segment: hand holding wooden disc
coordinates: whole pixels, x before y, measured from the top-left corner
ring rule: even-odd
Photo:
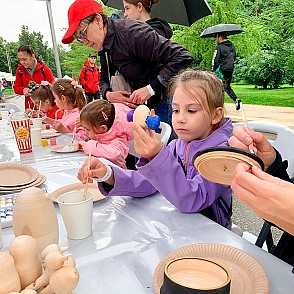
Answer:
[[[251,166],[256,166],[264,170],[264,164],[260,158],[255,155],[240,149],[229,147],[214,147],[204,149],[196,153],[193,158],[194,166],[198,171],[200,175],[209,180],[217,183],[230,185],[234,177],[235,173],[235,168],[238,163],[242,162],[247,164]]]

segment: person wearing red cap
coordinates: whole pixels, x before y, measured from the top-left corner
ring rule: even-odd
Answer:
[[[108,63],[105,59],[100,59],[101,65],[100,90],[103,98],[111,102],[119,102],[134,108],[139,104],[147,103],[148,108],[155,108],[165,101],[166,97],[165,93],[169,79],[181,70],[189,66],[193,59],[189,51],[178,44],[157,34],[149,25],[143,22],[124,19],[120,19],[114,20],[107,17],[103,12],[101,4],[93,0],[76,0],[70,7],[68,11],[68,19],[69,27],[61,41],[66,44],[70,43],[75,39],[96,50],[100,56],[105,56],[106,51],[108,58]],[[122,91],[112,91],[109,77],[115,74],[117,71],[131,84],[132,92]],[[170,122],[168,106],[159,113],[157,112],[162,121]]]

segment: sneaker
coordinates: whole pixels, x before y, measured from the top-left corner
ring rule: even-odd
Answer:
[[[237,111],[240,110],[241,103],[242,103],[240,99],[237,98],[235,101],[235,106]]]

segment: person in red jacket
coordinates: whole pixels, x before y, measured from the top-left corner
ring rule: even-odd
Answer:
[[[99,69],[95,63],[97,58],[98,57],[94,54],[89,54],[88,59],[88,61],[84,63],[80,73],[79,78],[80,83],[84,89],[86,98],[87,98],[87,103],[89,103],[94,100],[96,100],[100,98],[99,86],[100,74]]]
[[[32,49],[28,45],[23,45],[18,48],[17,53],[18,58],[20,62],[16,70],[16,78],[14,84],[14,93],[21,95],[25,95],[25,109],[34,109],[36,108],[30,96],[30,90],[29,85],[31,81],[36,83],[40,84],[42,80],[48,81],[49,83],[53,83],[55,79],[50,68],[43,62],[38,60],[36,55]]]

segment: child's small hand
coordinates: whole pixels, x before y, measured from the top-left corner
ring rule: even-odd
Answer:
[[[80,118],[77,118],[76,123],[75,124],[76,128],[82,127],[80,120]]]
[[[105,175],[107,170],[105,165],[99,160],[95,157],[92,156],[90,159],[90,170],[88,174],[88,162],[89,158],[86,159],[83,165],[80,169],[77,177],[84,185],[86,182],[87,177],[89,177],[89,182],[91,183],[94,181],[90,178],[101,178]]]
[[[27,115],[31,115],[31,114],[33,111],[33,109],[29,108],[28,107],[25,111],[25,112]]]
[[[162,143],[159,136],[157,135],[155,131],[148,129],[148,133],[137,123],[132,123],[132,127],[134,135],[134,145],[136,153],[142,157],[147,158],[145,159],[151,160],[159,153],[161,149],[163,144]]]
[[[83,150],[83,147],[86,142],[87,141],[79,141],[78,144],[78,148],[81,150]]]
[[[68,133],[70,132],[60,121],[56,120],[55,119],[52,125],[53,128],[57,131],[61,133]]]

